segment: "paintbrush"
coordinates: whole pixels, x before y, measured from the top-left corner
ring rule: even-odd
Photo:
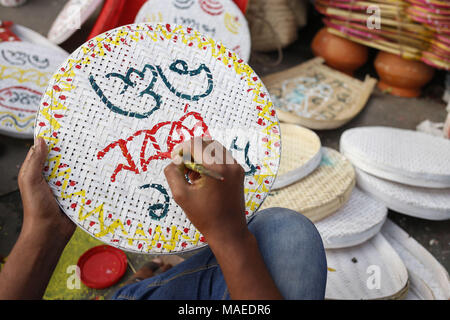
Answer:
[[[224,179],[220,174],[214,171],[206,169],[203,165],[192,162],[183,162],[184,166],[188,169],[198,173],[202,175],[205,175],[221,181],[225,180]]]
[[[183,165],[188,169],[198,173],[201,175],[209,176],[209,177],[222,181],[224,181],[224,177],[222,176],[218,173],[214,171],[210,170],[206,168],[202,165],[191,161],[185,161],[183,155],[183,150],[181,150],[177,153],[182,157],[183,161]]]

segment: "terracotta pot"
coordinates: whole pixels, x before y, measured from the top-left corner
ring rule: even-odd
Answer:
[[[311,47],[314,54],[325,59],[327,65],[333,68],[346,73],[352,76],[354,71],[366,63],[368,58],[368,51],[367,47],[332,34],[328,32],[326,28],[322,28],[314,37]]]
[[[381,90],[386,91],[394,95],[404,97],[418,97],[421,92],[421,87],[423,86],[431,80],[434,74],[435,70],[431,67],[419,61],[409,60],[404,59],[399,56],[386,52],[380,51],[377,56],[374,63],[377,72],[380,78],[378,86]]]

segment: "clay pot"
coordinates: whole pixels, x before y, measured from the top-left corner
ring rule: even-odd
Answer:
[[[423,86],[431,80],[434,74],[435,70],[431,67],[419,61],[409,60],[404,59],[397,55],[381,51],[380,50],[374,62],[375,68],[380,78],[378,86],[381,90],[386,91],[394,95],[404,97],[418,97],[421,92],[421,87]]]
[[[352,76],[354,71],[366,63],[368,58],[368,51],[367,47],[327,32],[327,28],[322,28],[314,37],[311,47],[314,55],[319,56],[325,59],[326,64],[333,68],[343,72]]]

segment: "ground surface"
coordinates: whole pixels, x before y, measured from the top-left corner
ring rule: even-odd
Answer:
[[[444,73],[439,72],[425,89],[421,98],[413,99],[397,98],[381,92],[377,89],[373,93],[366,107],[355,119],[340,129],[328,131],[317,131],[324,146],[339,149],[339,139],[342,132],[351,127],[374,125],[390,126],[411,129],[415,129],[416,125],[426,119],[443,122],[445,115],[445,106],[442,100]],[[7,256],[17,238],[22,223],[22,207],[17,185],[17,172],[32,142],[31,140],[19,140],[0,135],[0,256]],[[67,248],[51,282],[50,288],[46,293],[46,298],[71,298],[90,299],[107,297],[116,289],[118,285],[106,290],[92,290],[82,286],[81,290],[67,290],[65,284],[67,276],[66,271],[67,266],[76,263],[80,255],[87,249],[101,243],[78,229],[76,234]],[[427,249],[449,270],[450,266],[450,220],[442,222],[427,221],[406,216],[391,211],[388,216],[397,223]],[[309,45],[312,38],[320,26],[320,18],[310,7],[309,23],[307,27],[299,30],[299,40],[284,50],[282,63],[276,66],[270,64],[278,58],[276,54],[265,55],[253,54],[249,64],[262,76],[294,66],[312,57]],[[29,0],[25,6],[18,8],[8,8],[0,7],[0,20],[11,20],[46,35],[57,13],[67,0]],[[61,46],[70,52],[82,44],[93,24],[91,19],[72,37]],[[132,265],[137,268],[149,259],[149,255],[127,254]],[[375,52],[371,51],[371,61],[355,75],[361,79],[366,73],[376,77],[372,64]],[[132,273],[128,270],[126,277]]]

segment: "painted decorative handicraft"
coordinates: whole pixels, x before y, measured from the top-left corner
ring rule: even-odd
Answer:
[[[269,191],[278,170],[281,146],[278,121],[267,91],[259,78],[245,62],[223,46],[189,28],[167,25],[148,25],[144,23],[114,29],[92,39],[75,51],[53,76],[41,102],[35,135],[44,137],[51,149],[44,173],[64,212],[81,228],[106,243],[128,251],[147,253],[167,253],[191,250],[205,245],[204,239],[173,200],[162,169],[170,162],[170,155],[176,145],[195,136],[213,138],[228,148],[246,171],[245,186],[246,214],[249,218],[259,207]]]
[[[239,8],[232,0],[148,0],[140,10],[134,22],[162,23],[167,22],[192,28],[216,40],[221,42],[230,49],[237,53],[240,57],[246,61],[249,59],[251,46],[250,33],[246,20]]]
[[[36,111],[38,110],[41,97],[53,73],[57,68],[59,63],[63,61],[66,57],[65,55],[58,53],[49,48],[41,47],[29,43],[17,41],[0,43],[0,133],[23,138],[32,138]]]
[[[358,114],[365,105],[375,85],[376,80],[367,76],[364,82],[358,80],[323,65],[324,60],[320,58],[315,58],[291,69],[265,77],[264,82],[269,90],[276,106],[278,115],[281,121],[299,124],[314,129],[332,129],[342,126]]]

